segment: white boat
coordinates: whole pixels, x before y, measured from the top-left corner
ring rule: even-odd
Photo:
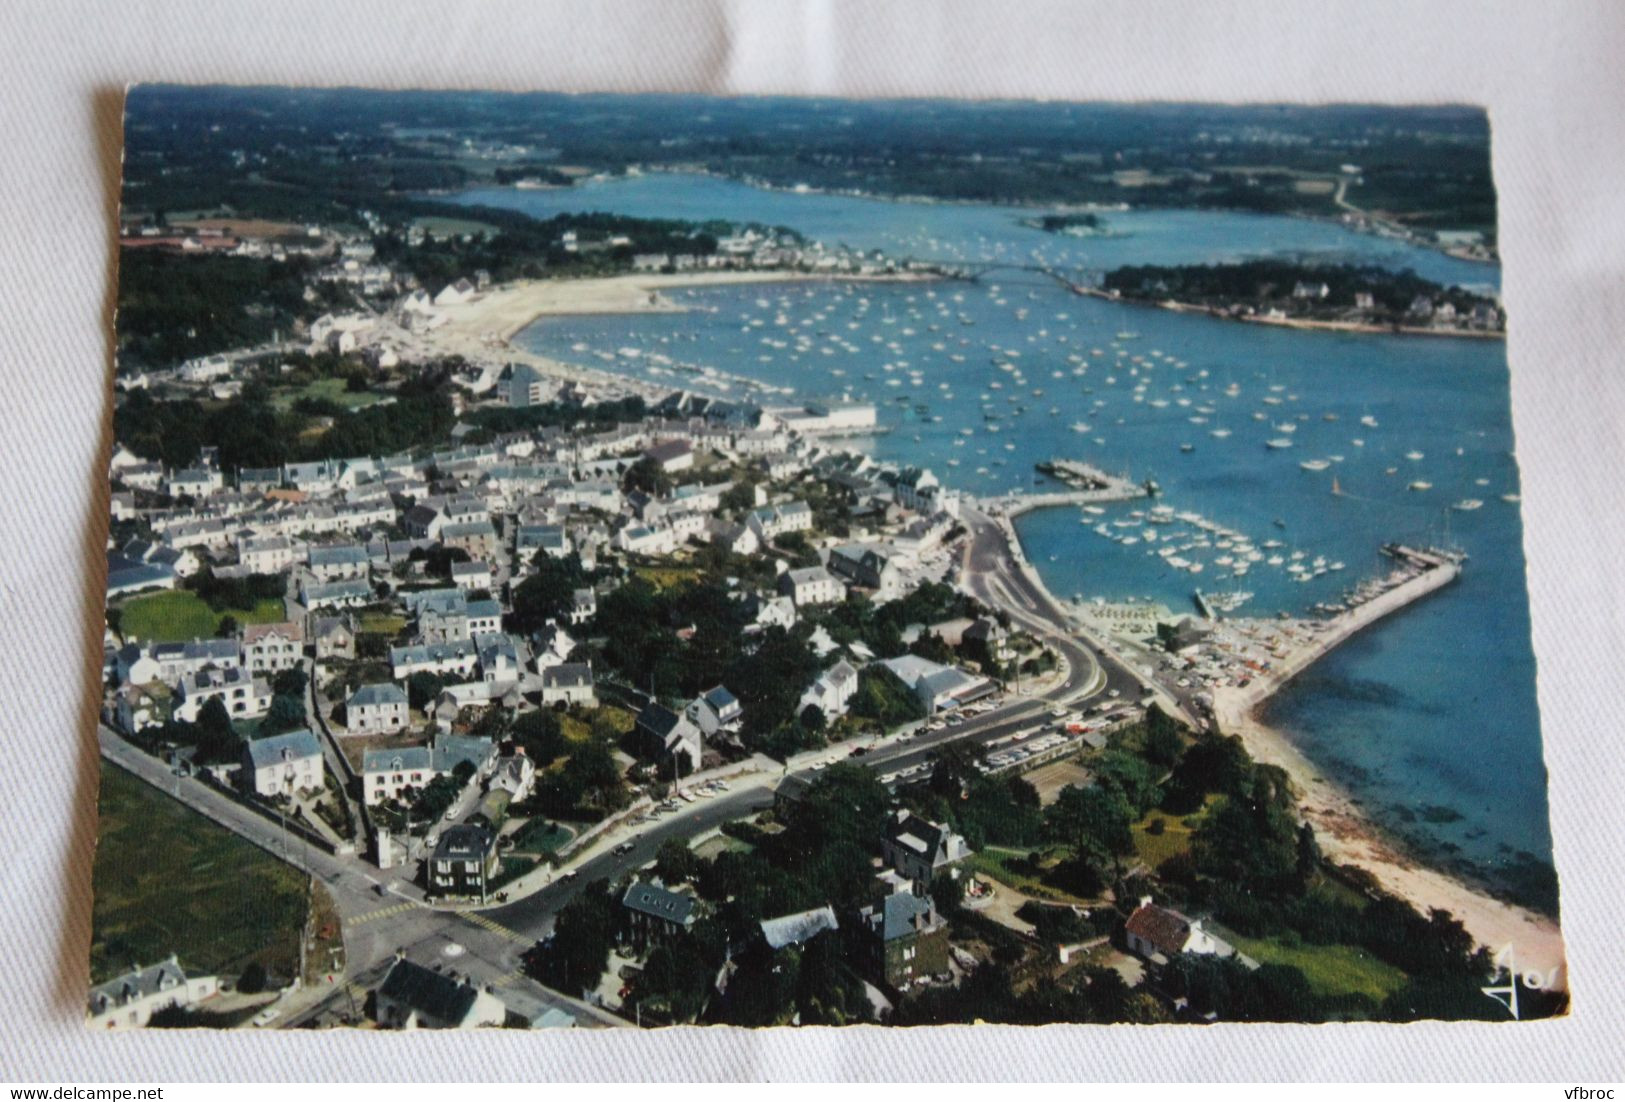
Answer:
[[[1412,461],[1421,461],[1424,457],[1424,453],[1414,450],[1409,452],[1405,453],[1405,459]]]
[[[1311,459],[1300,462],[1300,467],[1306,471],[1317,472],[1326,470],[1330,465],[1329,461],[1325,459]]]
[[[1273,450],[1279,450],[1292,447],[1292,440],[1283,437],[1267,440],[1266,447]]]
[[[1420,492],[1429,490],[1433,487],[1430,482],[1419,480],[1410,482],[1407,489]]]
[[[1481,508],[1483,504],[1482,500],[1473,498],[1467,498],[1453,504],[1453,508],[1459,511],[1472,511]]]
[[[1504,503],[1516,504],[1521,501],[1521,496],[1517,493],[1507,493],[1500,496]]]
[[[1376,418],[1369,414],[1365,414],[1360,419],[1360,423],[1365,426],[1370,428],[1374,428],[1378,427],[1378,422]]]

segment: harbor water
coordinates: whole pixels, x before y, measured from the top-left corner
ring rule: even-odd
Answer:
[[[929,466],[946,482],[976,495],[1052,487],[1034,464],[1071,457],[1163,487],[1157,502],[1032,511],[1017,523],[1026,550],[1053,592],[1067,598],[1155,601],[1194,612],[1193,590],[1226,595],[1242,616],[1307,613],[1387,567],[1378,550],[1385,541],[1449,543],[1471,556],[1459,582],[1360,635],[1307,671],[1272,702],[1265,717],[1424,856],[1549,909],[1552,891],[1545,780],[1534,686],[1504,343],[1493,340],[1312,332],[1232,322],[1074,295],[1039,272],[990,268],[976,282],[755,284],[670,292],[688,312],[542,319],[515,338],[525,348],[563,360],[766,403],[849,398],[876,403],[886,432],[859,443],[883,460]],[[790,227],[817,241],[909,258],[1096,271],[1121,264],[1213,262],[1269,254],[1380,264],[1453,284],[1495,287],[1499,270],[1321,221],[1212,212],[1105,212],[1108,236],[1072,238],[1024,227],[1021,209],[770,192],[707,176],[652,175],[549,191],[483,190],[459,195],[460,202],[516,208],[540,217],[587,209],[650,217],[747,221]],[[1152,524],[1151,505],[1168,506],[1176,518]],[[1207,531],[1208,522],[1242,534],[1240,541]]]

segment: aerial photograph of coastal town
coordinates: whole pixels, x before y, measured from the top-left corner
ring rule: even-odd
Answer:
[[[117,252],[107,571],[88,1028],[403,1029],[1530,1020],[1569,1010],[1529,618],[1488,118],[1480,108],[799,99],[136,85],[127,92]]]

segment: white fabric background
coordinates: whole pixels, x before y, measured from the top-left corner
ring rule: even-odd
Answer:
[[[0,1032],[0,1079],[115,1080],[527,1077],[548,1078],[1621,1078],[1621,841],[1619,521],[1622,271],[1625,84],[1619,78],[1625,11],[1603,0],[1534,3],[1272,2],[952,3],[471,3],[382,0],[238,5],[181,0],[67,4],[12,0],[0,13],[0,220],[0,503],[0,983],[7,1025]],[[86,1034],[81,1027],[95,815],[94,717],[109,428],[109,327],[122,85],[149,79],[195,82],[1098,99],[1472,102],[1491,108],[1501,211],[1516,430],[1523,467],[1534,629],[1575,1008],[1565,1022],[1502,1026],[955,1029],[951,1031],[686,1031],[467,1036]]]

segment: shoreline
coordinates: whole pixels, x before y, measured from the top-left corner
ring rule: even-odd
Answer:
[[[1425,912],[1432,906],[1450,911],[1478,941],[1495,952],[1508,943],[1515,944],[1520,961],[1565,983],[1563,942],[1555,920],[1498,899],[1454,875],[1429,866],[1394,840],[1351,794],[1327,778],[1287,735],[1257,717],[1264,698],[1215,692],[1214,711],[1222,731],[1238,735],[1256,761],[1283,767],[1294,783],[1304,818],[1311,823],[1328,859],[1366,870],[1387,890]],[[535,280],[506,285],[471,302],[443,308],[449,322],[424,337],[444,351],[477,359],[499,349],[506,360],[523,360],[562,378],[596,380],[628,391],[663,394],[671,389],[616,373],[554,361],[511,345],[512,337],[544,317],[682,312],[684,308],[660,297],[662,289],[808,281],[877,282],[927,281],[937,276],[906,273],[877,276],[853,276],[766,270],[663,274],[642,273],[583,280]],[[1058,607],[1063,607],[1033,568],[1028,573]],[[1029,561],[1013,523],[1008,529],[1022,561]]]
[[[934,273],[847,274],[768,269],[744,269],[679,273],[638,273],[590,278],[521,280],[494,288],[469,301],[436,308],[446,319],[445,323],[414,338],[439,356],[458,356],[472,363],[486,363],[489,375],[494,357],[506,363],[525,363],[550,376],[568,382],[589,382],[612,392],[663,396],[678,388],[708,393],[702,379],[685,386],[659,384],[628,374],[560,361],[513,345],[516,335],[546,317],[683,313],[688,309],[661,296],[663,290],[796,282],[891,283],[928,282],[942,278]]]
[[[1109,213],[1145,213],[1157,211],[1190,211],[1299,219],[1339,226],[1355,234],[1393,240],[1461,261],[1500,268],[1500,256],[1479,256],[1458,247],[1396,235],[1393,231],[1404,227],[1383,223],[1367,211],[1350,207],[1345,213],[1358,213],[1374,221],[1372,225],[1350,224],[1340,214],[1305,211],[1275,212],[1236,207],[1202,205],[1178,206],[1136,206],[1126,201],[1034,200],[1000,201],[799,185],[779,185],[761,178],[714,171],[703,166],[680,167],[640,166],[640,175],[690,176],[730,181],[768,193],[821,196],[908,205],[981,206],[1018,211],[1095,211]],[[635,177],[594,174],[567,185],[551,185],[544,188],[519,188],[490,181],[472,182],[459,187],[421,193],[429,198],[496,189],[522,191],[534,190],[553,191],[572,190],[591,180],[611,181]],[[1386,225],[1390,232],[1383,232],[1378,225]]]
[[[1299,807],[1314,830],[1323,854],[1330,861],[1356,867],[1372,875],[1383,889],[1410,903],[1425,915],[1431,907],[1448,911],[1493,955],[1512,945],[1521,971],[1555,975],[1555,987],[1567,988],[1566,957],[1558,920],[1496,897],[1454,874],[1431,866],[1396,839],[1342,786],[1328,778],[1285,732],[1262,720],[1253,709],[1215,694],[1215,716],[1223,733],[1238,735],[1253,760],[1282,768],[1297,790]]]
[[[1457,875],[1435,867],[1390,832],[1347,789],[1331,779],[1294,743],[1288,733],[1265,722],[1258,714],[1278,689],[1313,664],[1313,660],[1291,662],[1283,675],[1255,684],[1256,690],[1220,689],[1213,691],[1213,713],[1219,732],[1238,736],[1254,761],[1279,767],[1291,778],[1303,819],[1311,824],[1324,856],[1334,863],[1350,865],[1371,875],[1383,889],[1411,904],[1425,916],[1431,907],[1449,911],[1492,956],[1512,944],[1521,970],[1555,976],[1554,987],[1567,988],[1565,950],[1558,920],[1496,897]],[[1039,589],[1056,601],[1035,567],[1028,572]],[[1009,526],[1024,562],[1030,562],[1014,525]],[[1094,646],[1101,642],[1094,633],[1080,632]],[[1115,654],[1117,644],[1106,641]]]
[[[1442,329],[1418,326],[1383,325],[1375,323],[1298,318],[1275,318],[1258,315],[1233,315],[1220,308],[1172,300],[1153,300],[1113,295],[1100,289],[1073,286],[1079,295],[1123,304],[1184,314],[1198,314],[1219,320],[1307,331],[1337,332],[1370,335],[1417,336],[1505,341],[1505,330]]]

